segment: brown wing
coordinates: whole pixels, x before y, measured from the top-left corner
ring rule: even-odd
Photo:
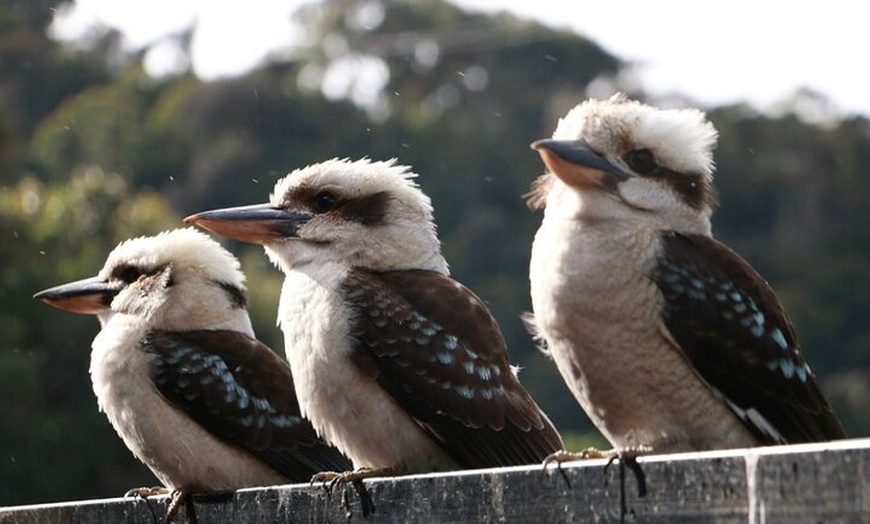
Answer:
[[[155,355],[151,368],[151,379],[162,396],[212,434],[247,451],[286,476],[289,480],[298,482],[309,481],[313,474],[326,470],[345,471],[353,466],[341,453],[318,438],[310,422],[301,416],[295,393],[291,371],[287,363],[259,341],[237,332],[221,330],[197,330],[180,332],[153,331],[144,338],[139,348]]]
[[[671,234],[665,237],[663,253],[653,276],[664,298],[665,324],[683,352],[707,383],[763,442],[776,444],[818,441],[845,438],[844,430],[821,391],[800,350],[790,321],[770,286],[737,254],[712,238],[698,235]]]
[[[508,362],[506,345],[496,322],[483,302],[464,286],[442,274],[419,270],[377,273],[354,269],[345,282],[345,290],[356,316],[352,334],[357,340],[354,359],[360,367],[374,377],[417,422],[447,453],[466,468],[481,468],[536,463],[564,446],[558,433],[517,379]]]

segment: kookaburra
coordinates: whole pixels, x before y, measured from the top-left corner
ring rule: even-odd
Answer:
[[[562,447],[560,436],[515,376],[500,329],[484,302],[468,289],[450,277],[436,232],[429,198],[416,186],[409,168],[391,162],[332,160],[296,170],[277,182],[268,204],[202,212],[185,220],[232,239],[262,244],[271,260],[286,274],[278,315],[302,410],[322,436],[348,455],[357,467],[374,470],[371,475],[503,466],[536,463]]]
[[[772,289],[739,255],[712,237],[710,219],[716,201],[712,178],[716,131],[699,110],[661,110],[617,96],[605,101],[589,100],[575,107],[560,121],[552,138],[532,143],[549,171],[535,183],[529,204],[544,208],[544,217],[533,243],[530,274],[534,327],[574,395],[601,432],[618,449],[648,449],[658,453],[832,440],[846,435],[800,351],[792,325]]]
[[[90,374],[99,406],[132,453],[148,467],[166,487],[180,494],[307,481],[319,470],[349,466],[349,460],[319,439],[310,423],[301,416],[294,392],[293,379],[288,364],[255,338],[246,308],[245,280],[235,257],[206,235],[190,228],[127,240],[113,249],[98,276],[45,290],[34,296],[48,305],[75,312],[98,315],[102,328],[92,344]]]

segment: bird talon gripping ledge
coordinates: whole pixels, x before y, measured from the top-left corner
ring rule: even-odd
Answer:
[[[618,95],[608,100],[589,100],[576,106],[560,121],[552,138],[532,143],[549,171],[533,184],[529,205],[544,209],[544,217],[533,243],[530,270],[533,328],[546,345],[567,385],[599,430],[617,450],[651,448],[660,453],[832,440],[846,436],[800,351],[792,325],[772,289],[742,258],[712,236],[710,218],[716,203],[712,153],[717,131],[698,110],[659,110]]]
[[[327,494],[332,494],[337,489],[342,489],[341,504],[350,516],[350,503],[347,496],[346,487],[349,483],[360,499],[363,515],[367,516],[375,511],[373,500],[362,479],[383,476],[390,476],[396,473],[391,470],[374,470],[367,468],[361,468],[357,470],[341,472],[331,471],[316,473],[311,479],[311,485],[318,482]]]
[[[328,493],[332,493],[336,487],[342,488],[349,480],[350,471],[343,472],[329,471],[314,474],[310,481],[310,485],[313,485],[318,482]]]
[[[142,499],[154,496],[158,496],[171,494],[171,490],[163,486],[156,486],[152,487],[147,487],[133,488],[124,493],[124,498],[142,498]]]

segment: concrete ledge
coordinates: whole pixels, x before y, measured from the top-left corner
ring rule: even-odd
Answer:
[[[243,490],[223,496],[195,497],[195,511],[199,524],[274,522],[322,523],[363,522],[367,523],[612,522],[621,521],[618,466],[605,471],[604,460],[563,463],[564,476],[535,466],[424,475],[366,481],[376,512],[363,517],[359,497],[347,487],[347,507],[343,507],[341,493],[329,495],[321,488],[298,485]],[[639,499],[634,476],[625,472],[626,522],[661,523],[859,523],[870,522],[870,438],[832,443],[646,457],[639,460],[646,475],[648,495]],[[0,523],[36,523],[163,522],[169,498],[157,497],[148,500],[114,499],[0,508]]]

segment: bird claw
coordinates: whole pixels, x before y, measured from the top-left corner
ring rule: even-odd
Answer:
[[[653,449],[651,446],[640,445],[611,450],[609,459],[604,469],[605,475],[613,463],[618,461],[620,465],[620,476],[624,476],[624,468],[627,468],[634,474],[638,488],[638,497],[644,497],[647,493],[645,474],[637,460],[638,457],[652,453]]]
[[[331,493],[336,487],[342,487],[350,483],[357,487],[357,483],[361,485],[363,480],[376,477],[394,476],[402,473],[398,468],[371,468],[364,467],[351,471],[340,472],[332,471],[319,472],[311,477],[310,485],[319,482]]]
[[[133,488],[129,490],[124,494],[124,498],[132,498],[147,500],[148,497],[164,495],[170,495],[170,501],[167,509],[166,520],[168,524],[174,523],[182,505],[184,505],[187,514],[185,522],[191,524],[196,524],[197,520],[195,514],[192,501],[187,492],[183,490],[171,490],[163,486],[155,486],[153,487],[145,487]]]
[[[591,447],[579,452],[572,452],[564,450],[557,451],[547,456],[543,462],[543,467],[545,471],[551,463],[555,463],[560,470],[563,462],[601,458],[609,458],[613,452],[605,452]]]
[[[320,482],[327,493],[333,493],[336,488],[350,484],[360,498],[364,518],[374,512],[375,508],[371,497],[362,480],[369,478],[398,475],[403,471],[399,468],[367,468],[363,467],[353,471],[338,472],[332,471],[320,472],[311,477],[311,484]],[[350,510],[347,498],[347,490],[342,490],[342,505],[350,517]]]
[[[606,453],[610,456],[615,456],[616,458],[629,459],[635,459],[641,456],[652,454],[654,450],[653,447],[646,445],[637,445],[633,446],[629,446],[621,448],[616,448],[604,453]]]
[[[605,475],[614,462],[619,462],[621,482],[624,475],[624,469],[627,468],[634,474],[638,488],[638,497],[644,497],[647,493],[645,474],[637,460],[638,457],[649,454],[653,452],[653,448],[645,445],[639,445],[619,449],[615,449],[605,452],[609,455],[601,458],[609,458],[604,470]]]
[[[543,471],[547,471],[549,465],[555,463],[556,469],[561,475],[570,490],[571,484],[567,475],[561,466],[563,462],[594,459],[608,459],[604,469],[605,476],[611,465],[618,461],[620,465],[620,482],[621,490],[624,491],[624,471],[626,467],[634,474],[638,488],[638,497],[644,497],[647,493],[645,474],[636,459],[640,456],[652,453],[653,447],[638,445],[619,449],[601,450],[591,447],[579,452],[572,452],[561,450],[548,455],[543,462]],[[624,511],[624,493],[621,498]]]
[[[338,472],[334,471],[325,471],[313,475],[310,481],[310,485],[321,482],[321,486],[329,493],[334,492],[337,487],[343,487],[349,482],[360,480],[365,477],[359,476],[368,469],[363,468],[353,471]]]
[[[593,459],[608,459],[604,469],[605,476],[614,462],[619,462],[620,493],[620,522],[624,522],[625,517],[628,513],[625,492],[625,480],[624,473],[626,468],[630,469],[634,475],[638,486],[638,497],[644,497],[647,493],[645,474],[636,459],[640,456],[651,453],[653,448],[642,445],[610,450],[599,450],[595,448],[588,448],[579,452],[569,452],[565,450],[560,450],[546,457],[543,462],[544,472],[551,463],[557,463],[557,469],[565,481],[569,489],[571,488],[569,479],[561,466],[562,462]]]
[[[122,497],[127,498],[134,497],[132,498],[142,499],[153,496],[166,495],[171,493],[171,490],[163,486],[156,486],[152,487],[145,487],[133,488],[124,493],[126,494]]]
[[[556,470],[560,473],[568,488],[571,489],[571,484],[567,475],[561,466],[563,462],[601,458],[609,458],[612,452],[606,452],[590,447],[578,452],[572,452],[565,450],[559,450],[547,456],[543,462],[543,471],[547,472],[548,466],[554,462],[556,465]]]

